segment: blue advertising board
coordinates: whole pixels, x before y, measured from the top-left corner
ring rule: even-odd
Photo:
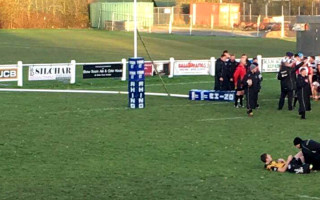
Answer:
[[[200,90],[194,89],[196,90],[190,90],[189,93],[189,100],[202,101],[221,101],[234,102],[235,100],[235,91],[225,91],[207,90]]]

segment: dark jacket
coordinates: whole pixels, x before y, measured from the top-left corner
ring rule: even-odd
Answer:
[[[260,71],[257,72],[257,73],[259,80],[258,84],[259,92],[261,89],[261,84],[263,80],[263,77]]]
[[[320,143],[317,142],[313,140],[305,140],[301,142],[300,147],[301,145],[301,150],[305,158],[306,163],[311,164],[315,164],[314,169],[319,169],[320,165]]]
[[[308,76],[303,77],[299,73],[296,84],[297,86],[297,95],[299,102],[299,112],[303,112],[312,110],[311,109],[310,96],[310,85],[309,81]]]
[[[229,86],[229,71],[226,65],[228,64],[219,58],[218,60],[217,58],[215,69],[215,90],[228,90]],[[223,78],[223,81],[220,81],[220,78]]]
[[[237,67],[239,63],[238,62],[229,60],[227,63],[227,67],[229,71],[228,74],[229,79],[232,78],[233,78],[233,76]]]
[[[288,67],[284,65],[282,65],[279,72],[278,71],[278,75],[277,77],[279,81],[280,79],[281,89],[283,91],[289,91],[296,90],[296,70],[297,70],[304,64],[303,62],[293,67]]]
[[[255,92],[259,92],[260,88],[260,83],[259,74],[257,73],[252,73],[250,70],[245,76],[242,82],[245,89],[246,90],[248,90],[249,87],[250,89],[250,91]],[[252,80],[252,86],[250,87],[248,85],[247,80],[250,79]]]

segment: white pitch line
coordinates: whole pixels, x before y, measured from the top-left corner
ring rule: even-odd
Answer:
[[[210,83],[214,84],[214,81],[199,81],[195,82],[188,82],[172,83],[167,83],[164,85],[169,86],[182,85],[199,84],[205,84]],[[125,85],[124,86],[120,85],[122,86],[116,86],[108,87],[102,86],[100,87],[98,86],[94,88],[104,88],[108,89],[117,88],[126,88],[129,86]],[[161,86],[164,84],[156,84],[158,83],[152,84],[148,84],[147,80],[146,83],[146,87]],[[265,78],[264,81],[275,80],[277,79],[275,78]]]
[[[0,92],[31,92],[50,93],[76,93],[103,94],[128,94],[128,92],[126,91],[112,91],[86,90],[68,90],[42,89],[8,89],[2,88],[1,90],[0,88]],[[172,94],[168,95],[167,93],[156,93],[146,92],[145,95],[150,96],[167,96],[183,98],[187,98],[189,97],[188,95],[178,94]]]
[[[315,199],[320,200],[320,198],[318,197],[312,197],[305,195],[298,195],[298,197],[303,198],[311,199]]]
[[[116,110],[131,110],[127,107],[108,107],[110,108],[105,108],[87,109],[82,109],[68,110],[60,111],[44,112],[43,114],[47,115],[54,114],[61,114],[72,113],[76,113],[95,112],[109,111]],[[154,108],[158,109],[160,106],[160,108],[173,107],[189,107],[214,105],[225,104],[225,102],[213,102],[215,103],[205,104],[195,104],[177,105],[168,105],[152,106],[148,107],[150,108]],[[28,115],[37,114],[38,116],[38,113],[27,113]]]
[[[95,109],[79,110],[81,109],[66,111],[62,111],[46,112],[44,113],[45,115],[50,114],[48,115],[53,114],[58,114],[73,113],[77,113],[92,112],[110,111],[115,110],[125,110],[129,109],[127,107],[119,108],[114,108],[110,107],[112,108],[103,108]]]
[[[0,92],[30,92],[49,93],[76,93],[99,94],[126,94],[127,96],[128,92],[126,91],[111,91],[91,90],[71,90],[51,89],[28,89],[4,88],[0,88]],[[185,98],[189,98],[189,95],[179,94],[172,94],[168,95],[167,93],[160,93],[146,92],[145,95],[150,96],[161,96],[166,97],[171,96],[169,97]],[[261,99],[261,101],[275,101],[279,99],[277,99]]]
[[[214,118],[206,119],[196,120],[200,122],[212,121],[216,121],[231,120],[243,119],[246,117],[234,117],[232,118]]]

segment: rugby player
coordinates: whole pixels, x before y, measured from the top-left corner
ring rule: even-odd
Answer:
[[[305,164],[304,162],[304,158],[302,152],[299,152],[298,154],[293,157],[292,155],[288,156],[287,160],[281,159],[281,158],[276,161],[273,160],[270,154],[263,153],[260,157],[261,161],[265,163],[265,169],[269,170],[270,171],[280,172],[282,173],[287,171],[291,173],[295,173],[299,174],[304,173],[310,173],[310,170],[312,170],[313,166],[309,164]]]

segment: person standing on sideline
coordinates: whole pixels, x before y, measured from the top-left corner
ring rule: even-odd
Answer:
[[[306,65],[304,58],[303,60],[304,55],[301,53],[297,53],[299,54],[295,54],[294,57],[294,65],[300,65],[300,68],[299,67],[296,71],[296,80],[300,72],[300,69],[302,67]],[[297,90],[295,90],[294,95],[294,101],[293,106],[295,109],[296,105],[296,104],[298,100],[297,94]],[[299,64],[304,63],[301,65]]]
[[[230,90],[235,90],[234,78],[233,76],[235,72],[236,68],[237,67],[239,63],[236,60],[236,58],[234,54],[231,54],[230,57],[229,62],[228,60],[227,65],[229,67],[227,67],[229,71],[228,75],[230,87]]]
[[[302,62],[298,64],[291,60],[286,60],[285,62],[281,63],[281,66],[277,76],[278,80],[280,80],[281,89],[281,93],[278,106],[278,110],[282,110],[286,95],[288,98],[288,110],[293,110],[293,104],[292,106],[294,92],[296,89],[296,70],[298,70],[304,63]],[[290,53],[286,54],[292,57]]]
[[[240,107],[243,107],[243,101],[244,91],[242,81],[246,73],[246,69],[245,66],[246,62],[246,58],[247,57],[243,56],[240,58],[240,62],[238,65],[236,69],[233,77],[236,93],[235,101],[235,105],[233,105],[237,108],[239,108],[238,103],[238,99],[240,102]]]
[[[306,70],[303,66],[300,70],[300,74],[298,75],[297,82],[297,94],[299,105],[299,114],[301,117],[301,119],[306,119],[305,115],[306,111],[311,111],[310,94],[310,87],[309,78]]]
[[[261,84],[263,80],[263,77],[261,72],[260,71],[258,63],[259,63],[257,58],[253,58],[252,63],[258,66],[257,71],[258,72],[256,72],[259,78],[259,85],[258,83],[259,90],[258,92],[259,94],[262,87]],[[260,106],[258,102],[258,98],[257,97],[256,108],[260,108]],[[259,98],[259,95],[258,96]]]
[[[215,77],[215,85],[214,89],[217,90],[221,91],[222,90],[226,90],[229,88],[228,71],[226,64],[228,57],[226,54],[222,54],[220,58],[218,60],[217,58],[215,69],[216,74]]]
[[[243,80],[243,84],[245,91],[247,106],[247,113],[249,117],[253,116],[253,109],[256,109],[259,90],[259,77],[257,73],[258,69],[258,65],[254,63],[250,65],[250,71],[246,74]]]

